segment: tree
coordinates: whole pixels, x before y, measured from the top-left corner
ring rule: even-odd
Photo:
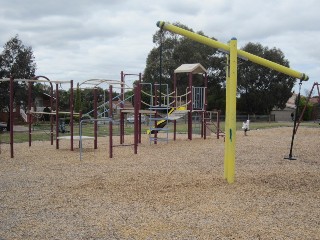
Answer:
[[[33,77],[35,73],[36,67],[35,59],[33,55],[32,47],[24,45],[20,39],[18,35],[12,38],[4,45],[2,53],[0,55],[0,78],[8,78],[11,76],[17,79],[22,78],[29,79]],[[18,105],[23,104],[25,105],[27,97],[26,84],[23,82],[14,82],[14,90],[13,95],[15,100],[14,104]],[[9,111],[9,82],[0,82],[0,111]]]
[[[241,61],[238,68],[238,94],[239,92],[238,110],[245,112],[248,114],[269,114],[271,110],[275,107],[282,109],[284,108],[287,101],[292,96],[292,89],[295,82],[295,78],[286,75],[262,66],[253,63],[249,61]],[[264,47],[259,43],[252,43],[250,42],[242,48],[245,51],[285,66],[289,68],[289,61],[285,57],[281,49]]]
[[[79,86],[79,82],[77,85],[76,93],[75,96],[76,96],[75,98],[74,111],[78,113],[81,111],[82,111],[82,107],[81,94],[81,90]]]
[[[223,83],[225,79],[225,74],[220,55],[217,50],[213,48],[194,41],[188,38],[166,31],[162,31],[158,30],[153,36],[153,41],[156,46],[149,52],[146,62],[146,68],[145,68],[143,81],[152,83],[159,82],[160,76],[160,45],[162,41],[162,83],[167,84],[172,90],[174,70],[182,64],[195,63],[201,63],[208,71],[208,85],[210,97],[208,109],[213,108],[224,108],[224,105],[216,104],[212,101],[222,95],[224,96]],[[178,94],[185,93],[188,82],[188,78],[187,74],[178,74]],[[194,85],[203,86],[203,81],[202,76],[194,75]],[[193,32],[193,30],[177,22],[175,25],[177,26]],[[198,32],[198,34],[205,36],[203,32]],[[223,74],[224,78],[220,78]]]
[[[313,120],[312,118],[313,108],[313,104],[310,102],[307,103],[307,97],[303,96],[300,97],[299,108],[299,116],[302,113],[304,108],[306,108],[305,109],[302,120],[304,121],[308,121]],[[296,103],[297,105],[297,102]],[[299,117],[300,119],[300,116]]]

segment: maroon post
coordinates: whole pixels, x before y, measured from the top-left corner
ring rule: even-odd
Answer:
[[[58,83],[56,83],[56,149],[59,149],[59,92]]]
[[[53,132],[53,116],[54,115],[50,114],[50,131],[51,145],[53,145],[54,138],[53,135],[54,137]],[[51,109],[50,109],[52,113],[53,105],[53,86],[51,82],[50,87],[51,85],[50,90],[50,105]]]
[[[31,132],[32,118],[31,112],[32,96],[32,87],[33,83],[31,82],[29,82],[28,87],[28,116],[27,114],[28,118],[28,124],[29,130],[28,128],[29,137],[28,135],[29,141],[29,148],[31,145],[31,140],[32,142],[31,138],[32,138]]]
[[[120,111],[120,144],[123,144],[124,142],[124,117],[125,115],[122,111],[121,109]]]
[[[74,150],[73,145],[73,139],[74,141],[73,136],[74,138],[73,133],[74,135],[73,129],[74,131],[73,126],[74,128],[73,123],[73,115],[74,117],[73,112],[74,106],[73,101],[74,97],[73,86],[73,80],[71,80],[70,83],[70,98],[69,102],[70,106],[70,132],[71,138],[70,136],[71,151],[73,151]]]
[[[174,106],[176,110],[177,107],[177,93],[176,78],[176,73],[174,73],[174,80],[173,82],[174,86],[173,84],[174,94]],[[174,124],[174,128],[173,130],[174,132],[173,131],[174,135],[174,142],[176,139],[176,128],[177,122],[175,119],[173,123]]]
[[[122,70],[121,72],[121,99],[122,103],[120,105],[121,108],[123,108],[124,94],[124,86],[125,88],[124,81],[124,74]],[[112,97],[111,98],[112,100]]]
[[[217,139],[219,139],[220,131],[220,110],[218,110],[217,113]]]
[[[187,89],[191,92],[188,95],[188,139],[191,140],[192,140],[192,103],[193,105],[192,100],[192,72],[190,72],[189,75],[189,89]]]
[[[97,119],[97,88],[94,88],[94,119]],[[97,121],[94,121],[94,149],[97,149]],[[110,99],[109,100],[110,102]],[[109,110],[110,112],[110,109]]]
[[[14,158],[14,154],[13,139],[13,129],[14,125],[13,116],[13,108],[14,96],[13,92],[14,86],[14,79],[11,75],[10,78],[10,86],[9,84],[10,92],[10,105],[9,103],[10,111],[9,116],[10,136],[10,146],[11,158]]]
[[[202,115],[202,119],[201,132],[201,138],[202,136],[205,140],[206,138],[206,133],[207,129],[206,120],[206,112],[203,111]]]
[[[158,101],[157,94],[157,84],[155,81],[154,88],[154,105],[156,106]],[[157,134],[158,130],[155,130],[154,133],[154,144],[157,144]],[[157,127],[157,120],[156,119],[154,124],[156,129]],[[155,112],[155,118],[157,118],[157,109]],[[161,96],[160,97],[161,99]]]
[[[113,125],[112,121],[113,115],[112,96],[112,85],[110,85],[109,88],[109,115],[108,113],[109,121],[109,158],[112,158],[113,156]]]
[[[121,112],[120,117],[120,144],[123,144],[124,142],[124,113]],[[124,74],[122,70],[121,72],[121,93],[120,102],[121,100],[120,108],[123,109],[124,107],[124,86],[125,88],[124,81]],[[112,95],[111,98],[108,99],[113,99],[112,98]],[[108,100],[110,101],[112,100]]]
[[[141,115],[140,111],[141,107],[141,86],[140,82],[141,84],[141,80],[142,78],[141,73],[139,73],[139,82],[138,87],[139,89],[138,94],[139,98],[138,105],[139,121],[139,128],[138,133],[139,131],[139,137],[138,142],[141,143],[141,123],[142,125],[141,120]]]
[[[138,99],[135,101],[134,102],[134,154],[137,154],[137,147],[139,139],[139,132],[138,134],[139,129],[139,125],[138,121],[139,115],[139,101],[137,101]],[[138,84],[134,89],[134,95],[136,98],[139,94],[139,90],[140,84]]]
[[[205,82],[204,86],[205,84],[204,97],[204,107],[202,117],[202,130],[204,137],[205,140],[206,138],[206,130],[207,132],[206,119],[207,103],[207,96],[208,82],[207,73],[205,73]]]

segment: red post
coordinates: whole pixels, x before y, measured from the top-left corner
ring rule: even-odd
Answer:
[[[154,104],[155,106],[158,105],[157,100],[158,102],[157,93],[157,84],[155,81],[154,88]],[[157,144],[157,134],[158,130],[155,130],[154,133],[154,144]],[[155,128],[157,128],[157,121],[156,119],[154,124]],[[155,118],[157,118],[157,109],[155,112]],[[161,96],[160,97],[161,99]]]
[[[73,118],[74,105],[73,101],[74,99],[73,84],[73,80],[71,80],[70,83],[70,98],[69,102],[70,106],[70,131],[71,139],[70,137],[71,151],[73,151],[74,150],[73,145],[74,130],[73,121],[74,121]]]
[[[217,139],[219,139],[220,131],[220,110],[218,110],[217,113]]]
[[[142,78],[141,73],[139,73],[139,80],[138,89],[139,89],[138,93],[139,99],[138,104],[139,120],[139,128],[138,133],[139,131],[139,137],[138,142],[141,143],[141,115],[140,111],[141,107],[141,86],[140,82],[141,84],[141,80]]]
[[[120,111],[120,144],[123,144],[124,142],[124,117],[125,115],[122,111],[121,109]]]
[[[124,107],[124,94],[125,80],[124,78],[125,76],[122,70],[121,73],[121,91],[120,102],[121,100],[120,108],[123,109]],[[124,142],[124,116],[125,116],[122,112],[120,115],[120,144],[123,144]],[[112,95],[111,98],[109,99],[112,99]]]
[[[201,138],[202,136],[205,140],[206,138],[206,122],[205,115],[205,111],[203,111],[201,115]]]
[[[53,145],[53,116],[54,115],[50,114],[50,133],[51,145]],[[53,105],[53,86],[51,82],[50,85],[50,105],[51,109],[50,109],[52,113]]]
[[[124,106],[123,102],[125,98],[124,97],[124,89],[125,85],[124,74],[122,70],[121,72],[121,100],[120,98],[121,102],[120,107],[123,108]],[[111,98],[112,100],[112,97]]]
[[[31,147],[31,143],[32,139],[31,131],[32,119],[31,110],[32,94],[32,84],[34,83],[30,82],[29,81],[28,88],[28,116],[27,114],[28,118],[28,127],[29,127],[28,131],[29,135],[28,138],[29,136],[29,147]]]
[[[192,97],[192,81],[193,75],[192,77],[192,72],[190,72],[189,75],[189,89],[187,89],[191,92],[188,95],[188,103],[189,101],[188,108],[188,139],[191,140],[192,140],[192,104],[193,106]]]
[[[97,88],[94,88],[94,119],[97,119]],[[94,121],[94,149],[97,149],[97,121]]]
[[[176,79],[177,75],[176,77],[176,73],[174,73],[173,90],[174,88],[174,106],[176,110],[177,108],[177,92]],[[174,120],[174,127],[173,131],[174,135],[174,142],[176,139],[176,128],[177,122],[178,121]]]
[[[138,96],[140,91],[139,90],[140,84],[138,84],[134,89],[134,96],[137,98],[134,102],[134,154],[137,154],[137,147],[139,139],[139,132],[138,134],[139,129],[139,125],[138,120],[139,116],[139,98]]]
[[[9,87],[10,95],[10,111],[9,116],[10,136],[10,146],[11,158],[14,158],[14,150],[13,143],[14,145],[13,138],[13,128],[14,126],[13,115],[14,117],[13,112],[14,94],[13,95],[14,87],[14,79],[11,75],[10,77],[10,83]]]
[[[113,156],[113,125],[112,121],[113,115],[112,96],[112,85],[110,85],[109,88],[109,115],[108,113],[109,121],[109,158],[112,158]]]
[[[79,113],[79,122],[78,123],[80,128],[80,123],[82,119],[82,110],[80,110]],[[79,142],[79,149],[80,147],[80,140]],[[79,130],[80,130],[80,129],[79,128]]]
[[[207,130],[206,121],[205,117],[206,119],[207,105],[207,98],[208,82],[207,73],[205,73],[205,82],[204,99],[204,106],[202,118],[202,126],[204,137],[205,140],[206,138],[206,132]]]
[[[59,136],[59,90],[58,86],[59,86],[57,82],[56,84],[56,149],[59,149],[59,138],[58,140]]]

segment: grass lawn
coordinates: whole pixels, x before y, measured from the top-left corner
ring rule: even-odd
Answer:
[[[50,124],[42,123],[32,127],[32,141],[50,141]],[[293,127],[293,122],[250,122],[250,130],[283,127]],[[20,131],[14,132],[14,142],[28,142],[28,125],[24,125],[26,131]],[[98,136],[107,136],[109,133],[109,124],[99,124],[98,127]],[[94,131],[93,124],[87,124],[83,126],[82,135],[89,136],[94,136]],[[9,132],[0,132],[0,139],[1,143],[9,143],[10,139],[10,135]],[[177,133],[187,133],[187,123],[177,123]],[[129,135],[133,134],[134,129],[134,125],[129,123],[125,125],[125,134]],[[303,122],[299,125],[302,127],[319,127],[319,123],[309,122]],[[200,124],[193,124],[193,133],[200,133]],[[119,135],[119,125],[113,125],[113,132],[114,136]],[[75,123],[74,128],[74,135],[79,135],[79,125]],[[146,133],[149,127],[146,124],[142,124],[142,133]],[[241,130],[242,126],[242,122],[237,122],[237,130]],[[70,135],[70,131],[65,133],[59,133],[59,136],[66,136]],[[173,131],[173,124],[169,122],[169,131]],[[224,122],[220,122],[220,129],[224,130]],[[70,129],[69,126],[65,126],[67,131]],[[53,129],[55,139],[55,125]]]

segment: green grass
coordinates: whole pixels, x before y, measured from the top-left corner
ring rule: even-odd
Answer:
[[[41,124],[33,126],[32,137],[32,141],[50,141],[50,128],[49,124]],[[271,128],[284,127],[293,127],[293,122],[250,122],[250,130]],[[24,131],[22,132],[14,132],[14,143],[24,142],[28,142],[28,131]],[[93,124],[88,124],[83,126],[82,135],[89,136],[94,136],[94,129]],[[109,124],[103,125],[98,125],[98,136],[109,136]],[[187,133],[188,128],[186,123],[177,123],[177,133]],[[10,135],[9,132],[2,132],[0,135],[0,141],[3,143],[9,143],[10,139]],[[303,122],[299,125],[302,127],[313,127],[318,128],[320,124],[312,122]],[[125,134],[129,135],[133,134],[134,129],[133,124],[126,124],[125,127]],[[193,124],[193,133],[200,133],[200,124]],[[119,135],[119,125],[113,125],[113,132],[114,136]],[[74,128],[74,135],[79,135],[79,125],[75,123]],[[145,123],[142,126],[142,133],[146,133],[148,127]],[[242,122],[237,122],[237,130],[241,130],[242,126]],[[168,127],[169,131],[173,131],[173,124],[169,123]],[[59,133],[59,136],[67,136],[71,134],[67,132],[68,133]],[[224,130],[224,122],[220,122],[220,129]],[[55,125],[53,129],[55,140]],[[70,127],[66,126],[67,131]],[[26,124],[25,127],[29,127]]]

